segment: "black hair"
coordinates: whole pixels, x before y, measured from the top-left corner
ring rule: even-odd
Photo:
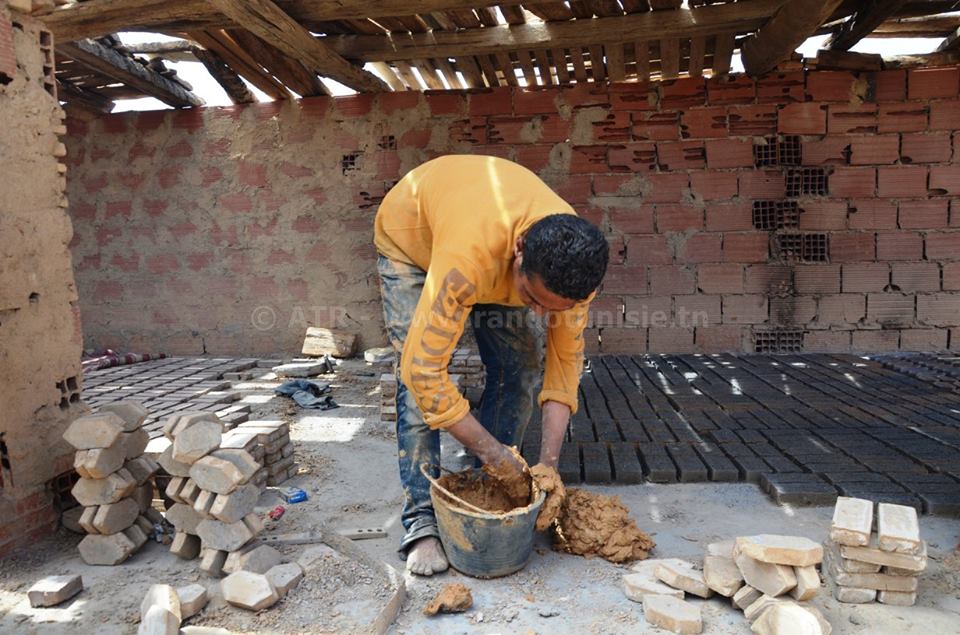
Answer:
[[[525,275],[538,274],[548,291],[570,300],[581,301],[587,298],[600,284],[606,271],[609,255],[608,243],[598,228],[584,219],[571,214],[554,214],[545,217],[533,224],[523,237],[523,256],[520,269]]]

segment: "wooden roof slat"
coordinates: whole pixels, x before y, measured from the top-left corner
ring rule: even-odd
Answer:
[[[712,67],[712,76],[727,75],[730,71],[733,51],[736,45],[736,35],[733,31],[726,33],[715,35],[714,55]]]
[[[492,60],[490,55],[478,55],[475,58],[481,69],[484,77],[488,86],[493,87],[498,87],[502,85],[497,75],[496,68]]]
[[[395,18],[402,26],[406,30],[415,33],[426,33],[431,29],[424,20],[416,15],[411,15],[409,16],[399,16]]]
[[[406,86],[398,76],[394,69],[384,62],[371,62],[371,67],[376,74],[388,84],[393,91],[403,91],[408,90]]]
[[[624,10],[628,14],[650,11],[650,6],[648,0],[620,0]]]
[[[585,0],[569,0],[568,4],[569,4],[571,11],[576,19],[588,19],[593,17],[593,11]]]
[[[624,12],[616,0],[587,0],[587,5],[594,14],[601,17],[622,16]]]
[[[250,53],[252,57],[258,61],[261,66],[289,88],[303,97],[326,95],[330,94],[317,75],[306,68],[302,63],[285,55],[275,48],[264,42],[254,35],[241,29],[231,29],[226,31],[234,41]]]
[[[537,86],[538,84],[537,77],[534,68],[534,64],[532,58],[532,52],[524,50],[517,52],[518,62],[526,82],[527,86]]]
[[[566,53],[564,49],[556,48],[551,49],[551,55],[553,62],[553,66],[557,74],[557,79],[560,84],[565,84],[570,83],[571,79],[569,71]]]
[[[483,26],[496,26],[500,24],[498,17],[493,8],[489,7],[478,7],[475,12]]]
[[[588,81],[588,78],[582,50],[579,46],[574,46],[569,49],[571,61],[573,68],[575,80],[579,83],[583,83]]]
[[[78,107],[82,110],[97,115],[108,114],[114,107],[113,101],[99,94],[85,90],[73,84],[70,80],[57,78],[58,92],[61,99],[65,100],[68,107]]]
[[[840,0],[793,0],[780,8],[760,29],[756,34],[746,38],[741,45],[741,56],[746,72],[752,76],[759,76],[772,70],[781,62],[789,58],[797,47],[825,21],[840,4]]]
[[[520,5],[498,5],[500,12],[508,24],[513,25],[523,24],[526,22],[526,18]]]
[[[432,19],[436,21],[441,30],[454,31],[458,29],[458,25],[453,20],[450,16],[442,12],[433,12],[429,14]]]
[[[287,55],[302,62],[313,71],[333,79],[360,92],[373,92],[387,90],[388,86],[381,80],[368,72],[354,66],[334,51],[324,42],[316,38],[305,28],[285,13],[270,0],[208,0],[218,9],[237,23]]]
[[[207,49],[213,51],[236,72],[268,96],[274,99],[286,99],[292,97],[283,84],[265,72],[253,58],[230,38],[225,31],[200,31],[188,33],[188,37]]]
[[[456,68],[462,75],[467,88],[484,88],[484,82],[482,73],[475,59],[471,57],[462,57],[455,60]]]
[[[590,61],[591,73],[594,82],[603,81],[606,77],[606,72],[604,60],[603,47],[602,45],[592,45],[588,47]]]
[[[906,4],[906,0],[875,0],[869,3],[863,3],[847,21],[841,24],[831,37],[824,44],[824,48],[839,50],[848,50]]]
[[[389,30],[378,24],[369,20],[363,19],[358,19],[354,20],[344,20],[340,22],[345,26],[349,28],[353,32],[370,35],[384,36]]]
[[[691,39],[690,44],[689,63],[687,69],[689,77],[702,77],[704,66],[704,60],[706,49],[706,36],[699,36]]]
[[[565,21],[573,19],[573,14],[569,7],[562,3],[558,2],[540,2],[536,3],[523,3],[524,8],[543,20],[548,22],[555,21]]]
[[[634,60],[636,64],[636,72],[639,81],[647,81],[650,76],[650,58],[649,43],[646,41],[637,41],[633,43],[634,56]]]
[[[675,37],[690,37],[727,32],[749,33],[763,25],[788,0],[752,0],[677,11],[659,11],[577,21],[538,23],[510,26],[504,25],[479,29],[464,29],[454,32],[437,32],[387,37],[363,36],[333,36],[322,39],[345,58],[369,61],[455,56],[539,48],[548,42],[551,47],[589,46],[598,42],[626,43],[639,39],[653,39]]]
[[[433,65],[443,76],[446,79],[450,89],[461,89],[466,88],[450,62],[444,59],[435,58],[430,61]]]
[[[481,22],[475,13],[469,9],[452,9],[446,12],[446,13],[457,26],[461,28],[477,28],[481,26]]]
[[[201,62],[210,74],[224,90],[227,95],[234,104],[249,103],[255,102],[254,97],[240,77],[221,57],[214,52],[206,49],[195,47],[192,54]]]
[[[608,75],[610,82],[623,82],[626,78],[626,72],[624,52],[624,44],[610,44],[604,46]]]
[[[423,83],[413,71],[413,67],[408,62],[401,60],[395,62],[397,73],[410,90],[422,91],[426,88]]]
[[[202,106],[203,101],[179,84],[146,67],[129,57],[94,40],[81,40],[76,42],[57,44],[58,52],[115,80],[134,88],[147,95],[152,96],[174,107]]]
[[[668,38],[660,40],[661,75],[665,79],[674,79],[679,76],[680,64],[680,42],[679,38]]]
[[[960,27],[960,16],[936,16],[927,18],[911,18],[885,21],[869,34],[871,38],[907,37],[947,37]]]
[[[520,85],[516,75],[512,60],[509,53],[505,52],[502,52],[495,54],[494,58],[503,78],[507,85],[516,87]]]
[[[547,51],[543,49],[536,49],[533,53],[537,69],[538,69],[540,78],[544,85],[549,86],[553,86],[555,83],[551,64],[547,55]]]
[[[412,65],[419,73],[421,80],[425,84],[427,89],[434,90],[444,90],[445,86],[437,75],[435,67],[427,60],[413,60]]]

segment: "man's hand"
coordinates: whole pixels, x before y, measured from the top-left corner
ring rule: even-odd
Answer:
[[[562,403],[553,401],[544,401],[542,408],[542,436],[540,458],[539,463],[555,468],[558,466],[559,455],[570,417],[570,407]]]
[[[480,459],[486,472],[504,484],[508,495],[519,505],[526,504],[530,495],[529,479],[524,471],[524,464],[508,447],[498,442],[472,415],[469,414],[448,429],[452,435]]]

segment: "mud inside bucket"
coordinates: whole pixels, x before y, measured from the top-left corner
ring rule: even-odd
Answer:
[[[532,552],[536,519],[546,495],[536,489],[533,493],[534,501],[529,505],[504,512],[487,512],[459,498],[430,476],[427,466],[420,468],[431,481],[430,491],[442,544],[451,566],[462,573],[479,578],[493,578],[508,575],[524,568]],[[470,477],[485,478],[480,470],[468,470]]]

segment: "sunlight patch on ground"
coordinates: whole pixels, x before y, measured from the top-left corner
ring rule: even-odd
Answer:
[[[300,418],[298,423],[297,436],[297,441],[328,443],[326,442],[343,443],[351,441],[361,429],[364,423],[364,417],[336,418],[308,415]]]

